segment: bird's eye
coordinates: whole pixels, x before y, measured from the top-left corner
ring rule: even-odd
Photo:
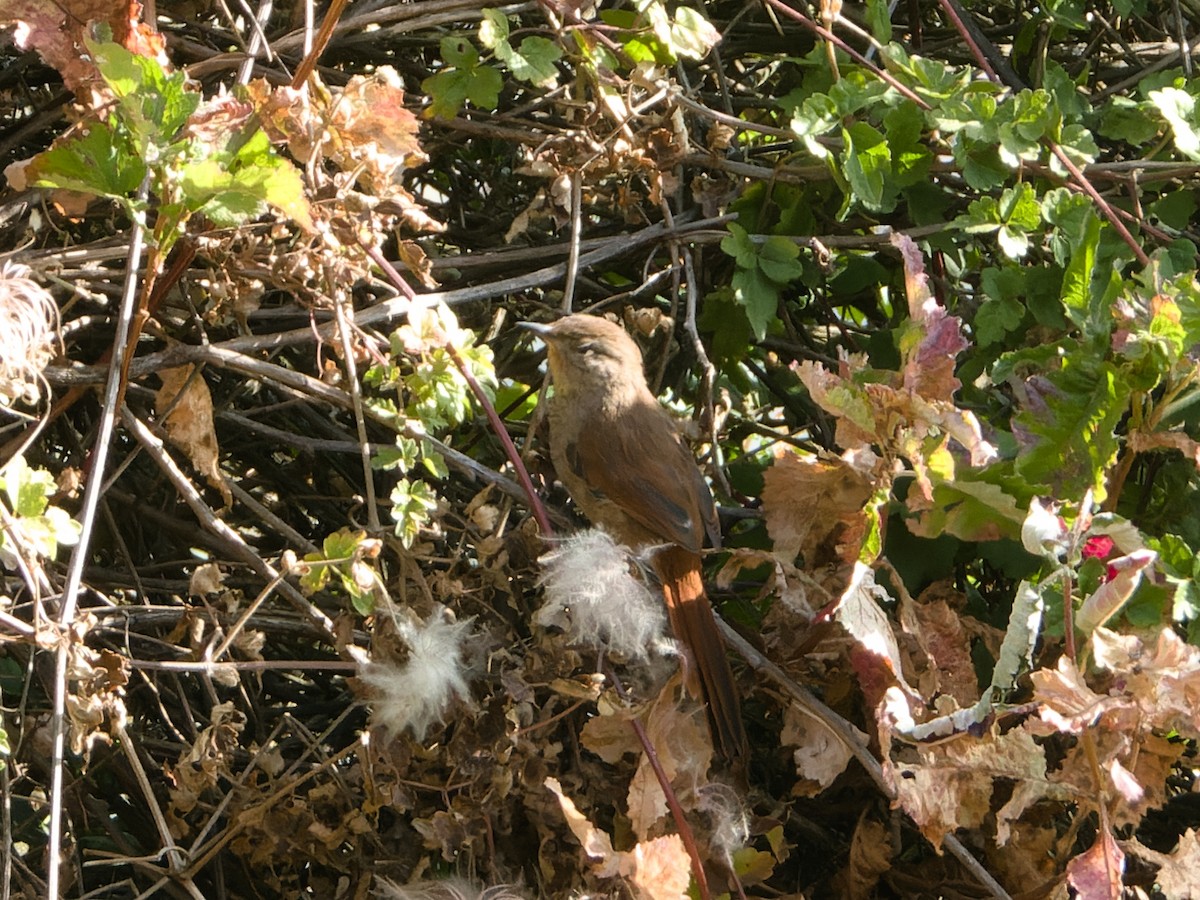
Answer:
[[[577,345],[577,348],[580,353],[586,355],[590,355],[596,352],[599,346],[598,342],[589,340],[581,342]]]

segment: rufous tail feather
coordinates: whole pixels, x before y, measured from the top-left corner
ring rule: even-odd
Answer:
[[[668,546],[659,550],[654,556],[654,565],[662,585],[671,626],[677,639],[683,643],[691,656],[698,674],[703,698],[706,702],[710,729],[716,751],[730,763],[743,763],[748,755],[748,741],[741,715],[739,696],[724,644],[703,584],[700,556],[682,547]]]

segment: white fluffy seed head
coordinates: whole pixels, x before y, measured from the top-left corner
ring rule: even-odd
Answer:
[[[384,662],[373,662],[361,671],[359,677],[373,692],[371,703],[374,722],[393,734],[409,728],[419,741],[432,723],[439,721],[455,697],[467,698],[469,694],[466,677],[467,666],[463,658],[463,648],[471,633],[470,622],[451,622],[439,613],[426,623],[397,625],[410,651],[408,659],[401,665]]]
[[[58,349],[59,340],[56,334],[58,322],[58,308],[49,292],[31,278],[29,267],[6,261],[0,268],[0,405],[9,406],[20,400],[31,403],[37,402],[43,390],[42,373]]]
[[[661,602],[630,572],[627,549],[619,545],[606,533],[593,528],[565,540],[558,549],[540,558],[545,602],[535,615],[537,625],[562,627],[573,643],[606,649],[632,659],[645,659],[651,648],[664,644],[665,615]]]

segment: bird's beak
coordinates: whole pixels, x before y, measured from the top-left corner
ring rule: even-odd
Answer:
[[[544,340],[548,338],[552,333],[552,326],[548,324],[529,322],[518,322],[517,327],[533,332]]]

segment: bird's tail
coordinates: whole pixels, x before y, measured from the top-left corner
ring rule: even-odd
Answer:
[[[743,766],[748,755],[748,741],[741,715],[739,695],[728,660],[725,647],[703,584],[700,555],[676,545],[659,549],[654,558],[654,567],[662,584],[671,627],[676,637],[687,649],[699,678],[702,696],[707,703],[708,719],[715,749],[730,765]],[[693,675],[689,687],[695,689]]]

